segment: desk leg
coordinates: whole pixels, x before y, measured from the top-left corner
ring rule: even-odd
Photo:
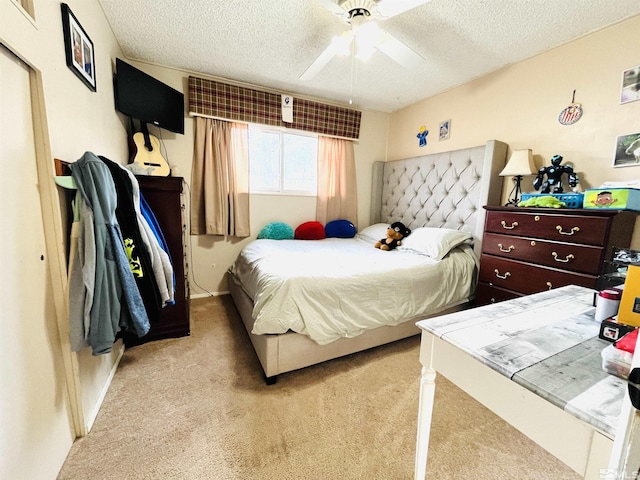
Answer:
[[[429,351],[428,365],[425,365],[423,358],[423,367],[421,371],[417,435],[414,480],[425,480],[427,460],[430,432],[432,417],[435,392],[435,386],[436,372],[433,366],[433,338],[431,338],[431,347]],[[423,334],[423,342],[426,340]]]

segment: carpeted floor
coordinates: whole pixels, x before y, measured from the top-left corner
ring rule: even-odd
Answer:
[[[126,350],[91,433],[76,441],[57,479],[202,479],[275,480],[294,479],[351,480],[379,480],[411,479],[413,475],[420,366],[419,361],[419,336],[280,376],[274,386],[265,385],[259,365],[230,297],[226,296],[192,301],[192,336],[155,342]],[[447,381],[438,376],[427,479],[578,479],[578,475]]]

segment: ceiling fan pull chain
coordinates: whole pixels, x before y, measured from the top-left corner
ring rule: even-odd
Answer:
[[[356,43],[354,38],[351,43],[351,59],[350,57],[351,62],[350,83],[350,92],[349,105],[353,104],[354,81],[355,72],[357,72],[357,64],[355,60],[355,53]]]

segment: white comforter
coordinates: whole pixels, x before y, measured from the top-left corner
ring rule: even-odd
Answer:
[[[441,262],[424,255],[396,250],[388,252],[374,248],[371,243],[356,237],[352,239],[296,240],[256,240],[244,248],[229,272],[239,279],[245,291],[254,301],[253,317],[254,321],[253,334],[280,334],[289,330],[307,335],[319,344],[326,344],[342,337],[354,337],[366,330],[383,325],[396,325],[407,320],[421,317],[467,301],[473,291],[477,258],[469,245],[462,245],[454,249]]]

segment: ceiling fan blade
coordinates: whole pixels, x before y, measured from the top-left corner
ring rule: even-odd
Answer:
[[[376,48],[388,56],[397,63],[406,68],[414,67],[420,64],[425,60],[417,53],[393,36],[384,30],[380,30],[381,34],[381,40],[376,46]]]
[[[390,18],[396,16],[410,10],[426,3],[431,0],[380,0],[375,7],[375,13],[377,18],[384,19]]]
[[[320,55],[305,71],[298,79],[305,81],[310,80],[316,76],[334,57],[337,53],[337,49],[332,42]]]
[[[319,4],[332,13],[337,17],[346,22],[348,20],[349,16],[348,12],[338,5],[338,4],[331,0],[317,0]]]

